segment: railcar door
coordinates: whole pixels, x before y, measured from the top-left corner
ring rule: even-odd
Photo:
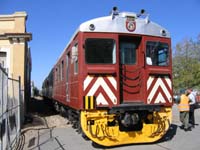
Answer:
[[[138,102],[142,102],[142,87],[141,89],[142,83],[142,64],[140,64],[144,61],[138,59],[144,59],[143,57],[139,58],[140,54],[139,56],[141,38],[139,37],[134,37],[120,36],[119,39],[120,59],[119,57],[120,63],[119,62],[120,82],[120,97],[121,103]]]

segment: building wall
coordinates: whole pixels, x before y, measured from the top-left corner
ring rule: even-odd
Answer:
[[[17,43],[13,45],[12,48],[11,52],[12,52],[11,54],[13,58],[10,60],[12,60],[11,64],[13,64],[13,65],[10,71],[12,72],[10,72],[13,78],[17,79],[20,74],[21,78],[21,88],[24,89],[24,79],[25,69],[27,68],[24,68],[25,58],[25,46],[26,45]]]
[[[26,106],[28,105],[30,97],[30,80],[31,80],[29,75],[31,71],[31,61],[31,57],[30,50],[28,46],[28,41],[32,40],[32,34],[26,32],[26,24],[27,16],[26,12],[15,12],[14,14],[8,15],[0,15],[0,52],[6,52],[6,63],[4,64],[4,68],[6,68],[7,73],[10,78],[19,79],[20,76],[21,82],[21,87],[22,103],[24,107],[22,111],[22,116],[24,116],[26,110]]]
[[[26,20],[27,16],[26,12],[15,12],[14,14],[8,15],[0,15],[0,34],[3,33],[25,33],[26,29]]]

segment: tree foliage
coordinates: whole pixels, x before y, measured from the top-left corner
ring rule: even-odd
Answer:
[[[196,40],[190,39],[186,39],[176,45],[176,49],[174,50],[173,57],[173,82],[174,90],[178,90],[184,88],[196,88],[200,89],[200,34]]]

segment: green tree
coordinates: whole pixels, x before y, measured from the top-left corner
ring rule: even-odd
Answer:
[[[173,54],[173,82],[174,90],[176,90],[176,91],[183,88],[196,88],[200,89],[200,34],[195,42],[193,39],[186,39],[176,45],[176,48]]]

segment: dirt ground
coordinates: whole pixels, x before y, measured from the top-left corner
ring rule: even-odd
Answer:
[[[24,125],[24,128],[29,128],[27,127],[35,125],[34,126],[34,127],[41,126],[50,128],[55,127],[66,127],[68,122],[66,118],[63,117],[54,110],[52,105],[50,101],[50,100],[43,99],[42,97],[34,97],[36,98],[32,98],[30,102],[30,113],[32,119],[33,117],[34,121],[33,121]],[[35,124],[32,124],[33,123]]]
[[[25,124],[22,126],[21,133],[20,141],[17,147],[18,150],[25,149],[27,149],[27,147],[31,147],[31,142],[30,142],[33,137],[37,137],[38,133],[42,131],[43,130],[57,128],[57,127],[61,128],[65,128],[70,126],[67,119],[61,116],[60,114],[56,113],[50,101],[42,98],[43,97],[35,97],[31,99],[30,104],[30,108],[29,113],[26,118]]]

